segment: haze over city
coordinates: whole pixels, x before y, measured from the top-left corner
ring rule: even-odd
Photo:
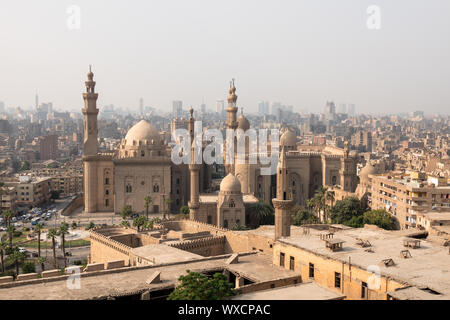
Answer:
[[[328,99],[338,103],[354,103],[360,113],[395,113],[424,110],[428,113],[448,114],[450,97],[450,42],[449,0],[426,1],[410,0],[285,1],[135,1],[131,4],[123,1],[42,1],[3,2],[0,6],[0,38],[3,44],[0,53],[0,98],[8,108],[19,106],[26,109],[34,107],[36,91],[41,101],[52,102],[56,109],[78,111],[83,103],[80,95],[89,64],[93,65],[99,92],[99,107],[111,104],[134,111],[138,109],[140,97],[144,98],[146,105],[159,109],[170,108],[173,100],[182,100],[185,106],[192,105],[196,108],[204,101],[209,109],[215,109],[215,100],[226,98],[229,79],[236,78],[240,104],[248,112],[256,112],[260,101],[280,101],[294,107],[294,111],[318,112],[322,110]],[[367,27],[367,9],[372,4],[380,7],[381,28],[373,31]],[[70,16],[67,10],[72,4],[81,8],[79,29],[68,29],[67,21]]]

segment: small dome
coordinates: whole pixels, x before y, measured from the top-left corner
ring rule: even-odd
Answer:
[[[156,142],[160,142],[161,138],[158,130],[145,120],[141,120],[141,121],[134,125],[128,132],[125,137],[126,145],[133,146],[133,141],[142,141],[146,140],[151,142],[152,140]]]
[[[372,174],[376,174],[377,172],[375,167],[370,164],[368,161],[365,167],[361,169],[360,174],[360,179],[363,180],[367,180],[369,175]]]
[[[250,129],[250,124],[248,119],[242,114],[241,114],[238,119],[237,121],[238,123],[238,129],[242,129],[244,131],[248,131],[246,130]]]
[[[295,133],[290,130],[286,130],[282,135],[280,139],[280,146],[291,147],[292,147],[296,148],[297,144],[297,138],[295,134]]]
[[[236,177],[231,173],[229,173],[222,181],[220,185],[220,191],[232,192],[236,193],[240,193],[241,191],[241,186],[240,182],[237,177]]]

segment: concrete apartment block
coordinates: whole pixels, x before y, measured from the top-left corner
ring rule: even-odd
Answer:
[[[110,261],[106,262],[105,267],[105,269],[111,269],[120,268],[124,267],[124,260],[116,260],[114,261]]]
[[[27,274],[22,274],[18,275],[17,280],[18,281],[22,281],[36,279],[38,278],[38,274],[36,273],[31,273]]]
[[[0,284],[12,282],[13,281],[13,277],[11,276],[3,276],[5,277],[0,277]]]
[[[60,276],[62,275],[60,270],[58,269],[52,269],[54,270],[43,271],[42,274],[42,278],[47,278],[51,277]]]
[[[88,264],[85,269],[84,271],[89,272],[95,271],[99,271],[104,270],[104,263],[95,263],[93,264]]]

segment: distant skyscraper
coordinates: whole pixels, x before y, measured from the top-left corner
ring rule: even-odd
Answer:
[[[174,100],[176,101],[173,101],[173,116],[176,117],[180,117],[182,113],[182,101],[178,100]]]
[[[201,113],[204,113],[202,114],[206,113],[206,105],[207,104],[203,103],[201,105]]]
[[[217,100],[216,103],[216,109],[217,113],[221,113],[219,114],[223,113],[224,109],[224,100]]]
[[[326,120],[334,120],[336,112],[336,108],[334,102],[327,102],[325,108],[324,107],[324,112]]]
[[[36,92],[35,99],[35,108],[38,109],[39,105],[39,98],[37,93]]]
[[[341,104],[339,107],[338,113],[346,114],[347,112],[347,105],[345,104]]]
[[[348,115],[350,116],[354,116],[355,114],[355,105],[353,104],[349,104],[348,107]]]
[[[139,112],[142,116],[144,112],[144,102],[143,98],[140,98],[139,105]]]
[[[54,160],[57,158],[58,154],[58,136],[56,135],[49,135],[40,138],[40,159],[43,160],[47,160],[51,159]]]
[[[0,113],[6,112],[5,111],[5,105],[3,101],[0,101]]]
[[[261,115],[265,115],[269,114],[269,102],[265,101],[263,101],[258,104],[258,113]]]

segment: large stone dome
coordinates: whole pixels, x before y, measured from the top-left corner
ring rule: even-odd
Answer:
[[[360,174],[360,180],[363,181],[367,181],[368,179],[369,174],[376,174],[377,172],[376,168],[369,163],[371,162],[368,161],[365,167],[361,169]]]
[[[297,144],[297,138],[295,134],[295,133],[288,129],[282,135],[280,139],[280,146],[295,148],[296,148]]]
[[[243,130],[244,132],[250,129],[250,124],[248,119],[242,114],[241,114],[238,119],[237,121],[238,123],[238,128]]]
[[[141,121],[134,125],[127,133],[125,138],[127,146],[134,146],[133,141],[135,141],[135,144],[138,145],[140,141],[148,141],[150,144],[152,140],[156,143],[160,143],[161,139],[160,135],[157,129],[150,124],[150,123],[145,120],[141,120]]]
[[[220,185],[220,191],[231,192],[236,193],[240,193],[241,191],[241,186],[240,182],[237,177],[236,177],[231,173],[229,173],[222,181]]]

